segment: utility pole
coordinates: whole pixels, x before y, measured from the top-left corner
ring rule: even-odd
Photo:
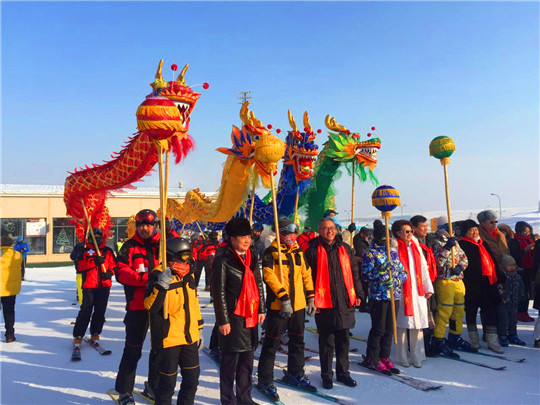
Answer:
[[[503,218],[502,217],[502,210],[501,199],[499,195],[494,193],[491,193],[492,196],[496,196],[498,198],[499,202],[499,211],[500,215],[499,219]]]
[[[238,94],[241,95],[237,98],[241,101],[238,103],[242,105],[243,104],[247,101],[249,101],[252,97],[251,95],[252,91],[239,91]]]

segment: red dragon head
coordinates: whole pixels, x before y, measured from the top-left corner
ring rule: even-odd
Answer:
[[[299,131],[294,118],[289,109],[288,114],[289,121],[292,131],[289,131],[286,141],[287,148],[285,154],[285,159],[284,164],[293,166],[295,177],[297,182],[310,179],[313,171],[313,166],[318,153],[318,146],[314,143],[316,136],[310,124],[307,110],[304,114],[304,132]]]

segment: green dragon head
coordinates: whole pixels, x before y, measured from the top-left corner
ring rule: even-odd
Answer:
[[[337,161],[346,163],[355,161],[356,172],[362,181],[366,181],[369,172],[369,177],[376,183],[378,182],[372,171],[377,165],[377,152],[380,148],[381,144],[379,138],[375,138],[364,141],[360,141],[360,133],[352,133],[346,127],[339,125],[333,117],[327,115],[325,122],[326,127],[334,132],[329,133],[328,147],[326,151],[327,156]],[[366,173],[366,168],[368,168],[368,173]]]

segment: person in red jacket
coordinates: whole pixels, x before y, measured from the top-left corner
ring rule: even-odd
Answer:
[[[123,284],[126,298],[126,314],[124,320],[126,328],[126,341],[115,384],[115,388],[119,395],[119,401],[120,405],[134,404],[132,393],[134,387],[137,364],[141,356],[144,342],[149,326],[149,315],[144,305],[145,291],[147,286],[149,273],[159,264],[159,252],[160,234],[157,230],[158,217],[154,211],[148,209],[144,209],[136,214],[136,232],[134,236],[123,244],[118,256],[116,277],[118,282]],[[154,353],[151,351],[149,362],[149,375],[143,394],[148,397],[154,399],[154,393],[158,383],[158,375],[154,363]]]
[[[198,287],[199,281],[202,273],[203,267],[205,272],[205,291],[210,291],[210,287],[211,275],[210,271],[212,263],[217,251],[219,243],[218,238],[218,234],[215,230],[209,233],[209,239],[203,240],[199,247],[197,251],[197,258],[196,281],[196,287]]]
[[[82,339],[90,323],[90,329],[91,339],[97,341],[102,331],[105,320],[105,313],[108,301],[110,290],[112,284],[111,280],[116,265],[113,250],[106,246],[103,236],[103,231],[97,228],[93,230],[101,255],[98,255],[94,244],[86,239],[84,248],[79,251],[77,257],[74,258],[76,271],[82,274],[82,303],[76,319],[73,331],[73,342],[74,346],[80,346]]]
[[[311,228],[305,225],[304,232],[298,236],[297,241],[298,244],[304,253],[306,253],[305,252],[309,246],[309,241],[317,237],[317,234],[311,230]]]

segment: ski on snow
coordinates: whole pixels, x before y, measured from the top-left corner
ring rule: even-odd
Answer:
[[[388,374],[382,373],[367,367],[360,362],[352,362],[355,364],[365,369],[375,375],[381,375],[399,382],[419,390],[424,391],[435,390],[440,388],[443,386],[440,384],[435,384],[427,380],[406,375],[402,374]]]
[[[156,403],[155,402],[154,400],[144,395],[143,392],[136,390],[134,390],[133,393],[139,397],[143,399],[152,404]]]
[[[289,383],[282,378],[273,380],[278,383],[286,386],[297,391],[311,394],[318,397],[326,400],[332,402],[344,405],[351,405],[356,402],[349,401],[327,394],[317,391],[310,391]]]
[[[112,389],[109,389],[107,393],[109,394],[109,395],[117,405],[119,404],[119,394],[116,390]]]
[[[100,355],[109,355],[112,353],[111,350],[108,350],[104,348],[97,342],[93,341],[89,338],[85,336],[83,339],[84,341],[97,351],[98,351]]]
[[[489,353],[483,352],[477,351],[479,352],[472,352],[464,351],[462,352],[468,353],[485,356],[488,357],[496,358],[501,360],[519,363],[525,362],[525,358],[513,358],[502,355]]]
[[[440,354],[439,353],[439,357],[452,360],[459,361],[465,363],[474,365],[498,371],[506,370],[506,366],[493,366],[485,363],[473,361],[471,360],[465,359],[461,357],[457,358],[458,357],[452,357]]]
[[[71,359],[71,361],[80,361],[81,359],[81,353],[80,346],[74,346],[73,349]]]

